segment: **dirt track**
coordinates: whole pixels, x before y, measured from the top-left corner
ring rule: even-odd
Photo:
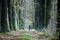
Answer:
[[[19,30],[21,31],[11,32],[7,34],[0,34],[0,40],[17,40],[17,37],[21,35],[25,32],[27,32],[23,30]],[[36,31],[28,31],[31,35],[32,36],[31,40],[52,40],[49,38],[43,38],[40,36],[39,35]],[[18,40],[25,40],[27,39],[21,38]]]

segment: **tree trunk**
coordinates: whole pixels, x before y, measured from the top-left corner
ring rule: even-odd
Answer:
[[[2,0],[0,0],[0,33],[1,31],[1,19],[2,7]]]
[[[16,4],[15,6],[16,2],[13,0],[13,6],[12,10],[13,18],[11,19],[13,19],[12,23],[13,21],[13,26],[14,30],[18,30],[17,18],[16,8]]]
[[[8,16],[7,9],[7,0],[2,0],[2,9],[1,20],[1,30],[2,32],[6,32],[9,31],[8,21],[8,17],[7,14]]]

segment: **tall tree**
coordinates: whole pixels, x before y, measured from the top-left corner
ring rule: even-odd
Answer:
[[[1,30],[1,18],[2,6],[2,0],[0,0],[0,32]]]
[[[8,2],[8,11],[9,19],[10,29],[13,30],[14,30],[13,23],[13,13],[12,9],[13,5],[12,6],[13,0],[8,0],[7,4]]]
[[[12,19],[13,25],[14,30],[19,30],[17,22],[17,17],[16,6],[16,1],[18,0],[13,0],[12,6],[12,10],[13,18],[12,17],[13,21]]]
[[[7,10],[8,12],[7,7],[7,0],[2,0],[2,8],[1,19],[1,31],[4,32],[11,30],[9,29],[8,20],[8,15]]]

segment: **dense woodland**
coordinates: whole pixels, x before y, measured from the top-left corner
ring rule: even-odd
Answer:
[[[15,31],[22,29],[24,29],[24,13],[22,13],[22,9],[21,9],[24,4],[24,1],[26,1],[26,2],[30,0],[0,0],[0,32],[4,32]],[[34,4],[35,13],[34,14],[35,14],[34,17],[33,21],[34,19],[33,24],[33,28],[37,30],[39,29],[43,29],[44,27],[47,28],[52,28],[52,31],[55,27],[56,29],[55,25],[56,27],[55,23],[56,25],[56,19],[57,9],[56,5],[57,7],[56,3],[57,5],[57,0],[33,0]],[[34,13],[30,13],[32,14]],[[50,25],[50,26],[49,27],[49,25]],[[53,26],[54,27],[52,27],[52,26]],[[54,31],[55,31],[55,30],[54,29]]]

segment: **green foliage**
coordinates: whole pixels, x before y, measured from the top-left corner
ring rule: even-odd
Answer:
[[[57,36],[60,36],[60,30],[58,33],[57,31]]]
[[[50,34],[46,31],[44,32],[37,32],[40,34],[38,35],[44,38],[50,38]]]
[[[30,36],[32,35],[27,32],[24,33],[20,36],[16,38],[18,39],[17,40],[23,39],[24,40],[29,40],[33,37]]]
[[[24,33],[22,36],[25,38],[30,39],[31,37],[32,36],[28,33]]]

